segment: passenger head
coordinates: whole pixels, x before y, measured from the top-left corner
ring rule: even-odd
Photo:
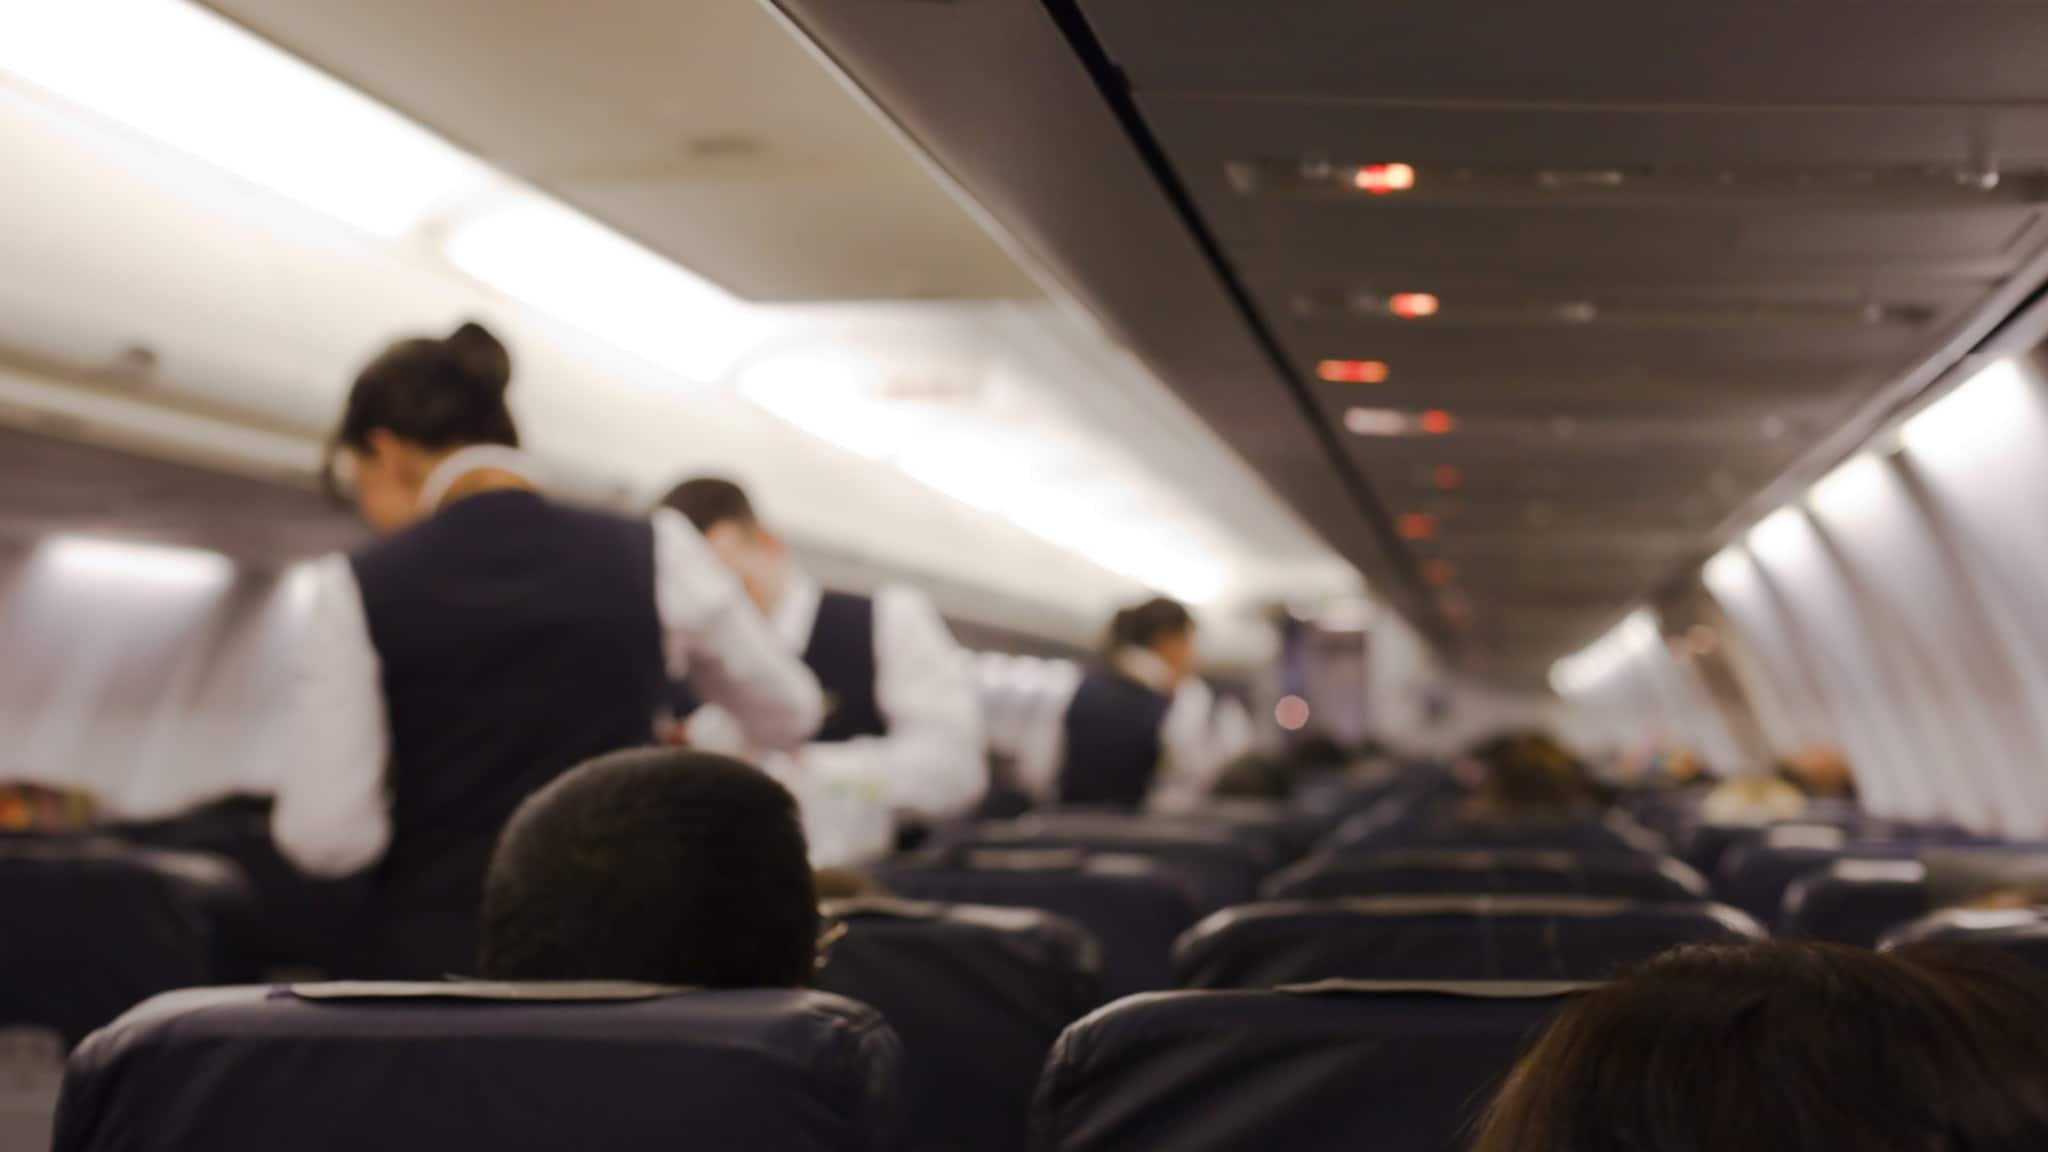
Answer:
[[[1653,961],[1631,976],[1572,1003],[1510,1078],[1484,1122],[1475,1152],[1954,1152],[2017,1152],[2048,1147],[2048,983],[2029,967],[2003,954],[1981,949],[1917,946],[1886,953],[1811,943],[1757,943],[1684,949]]]
[[[781,785],[750,766],[723,757],[681,750],[649,749],[618,753],[581,765],[528,799],[505,827],[490,867],[484,895],[480,973],[503,980],[616,980],[706,987],[801,987],[811,982],[820,920],[806,845],[793,798]]]
[[[1172,672],[1176,682],[1191,676],[1197,671],[1198,660],[1195,642],[1195,621],[1189,610],[1179,602],[1165,597],[1156,597],[1137,606],[1119,611],[1113,619],[1106,645],[1112,655],[1121,650],[1129,648],[1148,650],[1160,658]]]
[[[1468,755],[1484,767],[1484,775],[1475,792],[1471,806],[1475,815],[1488,816],[1555,813],[1581,808],[1597,802],[1601,795],[1584,766],[1553,738],[1541,732],[1517,732],[1496,737],[1478,746]]]
[[[496,337],[478,324],[465,323],[446,339],[410,338],[391,345],[367,366],[356,378],[330,449],[329,480],[338,482],[337,471],[346,473],[361,516],[379,532],[403,529],[421,516],[420,494],[436,464],[455,451],[478,444],[518,445],[518,434],[505,399],[512,371],[508,352]]]
[[[745,490],[731,480],[701,476],[678,485],[664,499],[662,504],[683,514],[702,533],[718,558],[740,578],[750,597],[763,612],[771,611],[781,596],[787,573],[787,552],[784,543],[759,520]]]

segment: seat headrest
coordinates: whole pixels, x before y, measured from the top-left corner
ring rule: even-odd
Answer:
[[[89,1038],[70,1061],[59,1120],[57,1152],[151,1152],[203,1147],[221,1152],[303,1147],[441,1150],[452,1147],[672,1148],[681,1140],[703,1147],[826,1150],[887,1148],[895,1133],[899,1043],[873,1009],[824,993],[795,990],[678,992],[655,987],[340,987],[199,989],[160,995]]]
[[[1426,984],[1277,991],[1177,992],[1132,997],[1099,1010],[1067,1029],[1048,1062],[1034,1110],[1034,1147],[1048,1152],[1117,1152],[1135,1147],[1210,1152],[1250,1148],[1451,1148],[1516,1060],[1570,994],[1542,987],[1529,996],[1499,989]]]

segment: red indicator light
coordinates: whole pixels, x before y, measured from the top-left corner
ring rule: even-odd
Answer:
[[[1390,370],[1387,364],[1377,361],[1337,360],[1326,360],[1319,363],[1317,373],[1322,380],[1334,383],[1378,384],[1386,382],[1390,377]]]
[[[1396,524],[1397,534],[1403,539],[1409,541],[1421,541],[1433,539],[1437,533],[1438,525],[1435,517],[1425,513],[1405,513],[1398,517]]]
[[[1413,167],[1404,163],[1393,163],[1362,166],[1354,173],[1353,184],[1359,190],[1374,195],[1383,195],[1411,190],[1416,186],[1416,173]]]
[[[1443,435],[1452,432],[1456,426],[1455,418],[1448,412],[1441,410],[1430,410],[1423,413],[1418,420],[1418,427],[1424,432],[1431,435]]]
[[[1444,465],[1435,468],[1433,472],[1433,481],[1436,487],[1445,491],[1457,490],[1461,485],[1462,479],[1461,470],[1454,466]]]
[[[1425,293],[1401,293],[1391,297],[1388,303],[1389,310],[1394,316],[1405,319],[1417,319],[1435,316],[1439,312],[1440,302],[1436,296]]]
[[[1276,723],[1285,730],[1290,732],[1299,731],[1306,727],[1311,717],[1311,708],[1307,701],[1300,696],[1290,695],[1281,699],[1276,705],[1274,715]]]
[[[1429,562],[1425,567],[1425,575],[1428,583],[1434,587],[1444,587],[1454,583],[1457,577],[1456,565],[1447,560],[1437,559]]]

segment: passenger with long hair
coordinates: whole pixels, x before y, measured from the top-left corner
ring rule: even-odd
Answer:
[[[1755,943],[1679,950],[1571,1004],[1511,1076],[1482,1126],[1474,1152],[2031,1152],[2048,1146],[2048,980],[2009,956],[1988,949],[1925,945],[1885,953],[1814,943]]]

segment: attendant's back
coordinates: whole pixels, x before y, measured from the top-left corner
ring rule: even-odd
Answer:
[[[280,847],[307,871],[337,876],[378,863],[372,912],[353,974],[398,979],[432,978],[473,968],[483,879],[498,832],[520,802],[578,763],[609,752],[652,743],[674,655],[688,659],[707,695],[726,704],[760,746],[789,748],[809,734],[823,710],[815,682],[770,636],[766,626],[687,521],[672,514],[634,520],[554,503],[537,490],[504,399],[511,367],[503,346],[480,328],[468,324],[447,340],[403,340],[370,365],[356,382],[335,446],[365,519],[386,536],[345,561],[336,558],[316,567],[312,619],[292,712],[294,760],[280,786],[274,828]]]

